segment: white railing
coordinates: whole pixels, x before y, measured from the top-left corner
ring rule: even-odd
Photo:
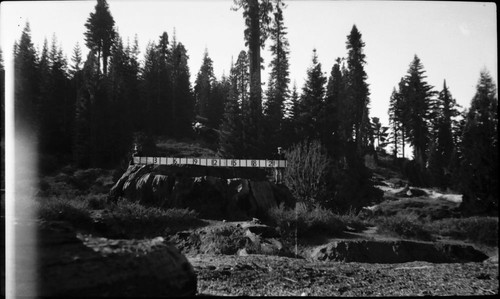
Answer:
[[[134,164],[149,165],[147,164],[164,165],[192,165],[214,167],[242,167],[265,168],[286,168],[287,164],[287,160],[283,160],[239,159],[230,159],[208,158],[196,158],[184,157],[180,158],[176,157],[133,157]]]

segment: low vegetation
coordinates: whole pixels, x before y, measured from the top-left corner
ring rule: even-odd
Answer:
[[[47,221],[66,221],[71,223],[75,227],[86,231],[95,232],[111,237],[121,237],[126,238],[140,236],[151,236],[166,233],[188,227],[196,226],[201,224],[201,220],[198,219],[198,213],[189,209],[163,209],[155,207],[147,207],[140,204],[126,200],[120,200],[116,203],[108,202],[105,195],[91,195],[87,196],[80,196],[73,199],[69,199],[64,197],[38,198],[35,206],[38,218]]]
[[[492,246],[498,246],[498,228],[499,222],[497,217],[484,217],[474,216],[476,217],[458,218],[448,218],[426,223],[424,228],[433,233],[461,240],[471,241],[470,242]]]
[[[331,211],[317,206],[311,209],[309,209],[303,202],[296,205],[295,209],[287,209],[282,205],[269,211],[270,220],[275,223],[283,235],[288,236],[293,236],[296,232],[299,237],[305,236],[310,234],[325,233],[331,235],[341,234],[344,230],[346,226],[341,220],[339,216],[335,214]]]

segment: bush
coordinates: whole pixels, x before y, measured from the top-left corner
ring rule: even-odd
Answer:
[[[321,201],[327,190],[327,178],[330,166],[330,161],[326,154],[324,149],[319,141],[316,140],[311,142],[303,142],[294,146],[286,153],[287,167],[284,173],[285,184],[289,187],[295,197],[305,202],[310,206]]]
[[[434,233],[459,239],[466,240],[476,243],[488,245],[498,246],[498,218],[494,217],[477,217],[461,218],[450,218],[432,222],[427,224],[426,228]]]
[[[407,214],[399,214],[389,217],[379,217],[374,220],[378,225],[378,230],[387,234],[400,237],[414,239],[423,240],[428,241],[433,240],[432,234],[425,228],[423,223],[419,219],[417,215]]]
[[[83,228],[89,228],[92,222],[91,216],[88,210],[88,203],[84,201],[71,200],[57,197],[55,198],[40,199],[35,206],[38,218],[47,221],[68,221],[76,227]]]
[[[460,204],[442,199],[420,198],[407,198],[391,201],[385,201],[378,205],[378,206],[374,212],[375,216],[383,216],[387,217],[399,214],[408,214],[417,216],[418,219],[423,220],[421,219],[435,220],[452,217],[458,214],[457,209]]]
[[[222,227],[219,227],[209,231],[203,239],[202,246],[202,251],[211,253],[220,254],[231,255],[236,253],[241,248],[247,247],[246,237],[242,229],[238,227],[230,226],[226,226]]]
[[[339,219],[339,217],[329,210],[317,206],[310,210],[304,203],[297,203],[295,209],[286,209],[282,203],[279,207],[271,209],[269,212],[270,219],[275,223],[283,234],[289,237],[294,235],[296,229],[299,237],[301,237],[311,233],[323,232],[329,234],[341,234],[345,228],[345,224]]]
[[[201,222],[197,217],[198,213],[192,210],[175,208],[166,210],[155,207],[147,207],[135,202],[131,202],[123,199],[108,205],[108,212],[104,214],[102,221],[105,225],[106,232],[114,236],[127,237],[155,235],[172,232],[185,227],[195,226]]]

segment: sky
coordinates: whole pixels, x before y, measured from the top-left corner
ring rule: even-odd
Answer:
[[[421,59],[428,83],[440,91],[445,80],[453,97],[464,107],[469,107],[482,69],[488,70],[497,84],[497,57],[496,4],[492,2],[412,1],[323,1],[285,0],[284,21],[290,46],[289,56],[291,87],[295,81],[299,92],[305,83],[307,69],[311,67],[313,49],[317,50],[318,59],[326,76],[329,75],[336,58],[347,56],[346,40],[354,24],[361,33],[365,46],[367,82],[370,87],[370,117],[380,117],[383,124],[388,124],[388,102],[393,89],[407,72],[410,64],[416,54]],[[243,37],[244,23],[241,11],[232,11],[233,0],[143,1],[121,0],[108,0],[109,7],[119,33],[125,42],[137,35],[142,59],[149,41],[156,41],[165,30],[171,39],[175,32],[177,41],[184,44],[188,52],[191,81],[194,82],[202,62],[203,54],[206,49],[213,62],[215,76],[220,79],[223,73],[228,75],[232,59],[236,60],[240,50],[246,50]],[[84,41],[85,23],[97,1],[7,1],[0,4],[0,34],[4,60],[11,58],[14,41],[18,40],[25,25],[29,20],[34,46],[41,49],[45,37],[51,43],[53,34],[69,60],[77,41],[86,56],[87,50]],[[262,54],[264,59],[263,82],[267,82],[270,57],[268,40]]]

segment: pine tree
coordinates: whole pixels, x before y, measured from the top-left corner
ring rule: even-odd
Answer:
[[[349,130],[351,120],[347,118],[348,114],[344,113],[347,106],[346,99],[346,77],[342,73],[341,63],[342,59],[341,58],[337,58],[336,62],[332,68],[326,90],[325,103],[322,115],[322,141],[331,156],[336,159],[344,155],[344,151],[345,143],[349,140],[348,136],[352,133]]]
[[[271,69],[268,86],[267,95],[267,100],[264,106],[266,129],[266,142],[268,150],[273,150],[283,142],[283,121],[285,109],[284,105],[289,95],[288,83],[290,83],[289,74],[289,64],[288,60],[289,50],[289,44],[286,36],[287,32],[283,22],[283,12],[281,8],[285,6],[281,0],[277,0],[274,18],[269,31],[269,36],[273,43],[270,48],[273,58],[269,65]]]
[[[427,156],[426,151],[428,147],[430,135],[431,104],[431,100],[435,93],[432,86],[425,81],[426,76],[424,75],[425,71],[419,58],[415,54],[414,59],[410,65],[407,76],[405,78],[406,86],[404,94],[406,107],[408,110],[406,114],[407,118],[408,138],[414,150],[414,159],[419,167],[423,168],[427,160]]]
[[[196,109],[197,113],[200,117],[208,119],[210,101],[212,98],[213,87],[215,79],[213,71],[213,60],[209,57],[207,48],[205,50],[204,55],[201,66],[196,79],[194,88],[194,92],[196,104]]]
[[[365,44],[362,40],[362,35],[354,24],[351,31],[347,38],[346,47],[348,51],[347,62],[348,73],[347,82],[348,82],[347,95],[349,102],[348,107],[350,107],[349,115],[352,117],[354,134],[358,153],[361,155],[362,149],[368,146],[367,141],[369,137],[370,128],[368,110],[370,92],[369,94],[368,84],[366,83],[367,75],[363,68],[366,63],[363,49]]]
[[[70,67],[69,73],[70,73],[73,78],[77,72],[81,70],[82,62],[82,54],[80,46],[78,41],[73,49],[73,53],[71,59],[72,63]]]
[[[215,129],[219,128],[221,124],[224,112],[224,107],[229,97],[230,85],[229,79],[223,75],[220,81],[215,80],[213,86],[213,90],[211,94],[210,100],[210,104],[208,108],[208,114],[209,126]]]
[[[115,22],[109,10],[108,4],[106,0],[97,0],[97,3],[95,7],[95,12],[90,13],[90,15],[85,24],[87,30],[84,34],[87,47],[97,53],[98,63],[102,59],[103,72],[105,76],[107,73],[108,58],[110,54],[112,45],[116,34],[114,27]]]
[[[40,105],[38,96],[39,92],[38,87],[38,71],[37,62],[38,64],[37,54],[31,39],[31,32],[29,23],[26,23],[25,27],[22,32],[20,40],[14,44],[14,98],[15,96],[14,108],[15,128],[25,128],[27,132],[35,133],[39,130],[40,112]]]
[[[498,100],[496,94],[496,87],[489,73],[484,69],[480,75],[475,94],[471,102],[470,108],[466,116],[461,149],[462,153],[461,174],[461,191],[463,194],[463,199],[461,207],[464,212],[469,214],[486,213],[498,213],[498,118]]]
[[[372,117],[372,121],[371,123],[372,127],[373,135],[376,141],[377,141],[375,147],[378,150],[383,148],[387,145],[386,141],[388,136],[387,130],[388,132],[389,127],[383,126],[378,117]]]
[[[242,129],[241,110],[239,100],[239,86],[238,82],[239,78],[239,72],[232,63],[229,80],[229,91],[228,98],[225,104],[223,120],[220,127],[219,144],[219,150],[224,157],[242,157],[243,151]]]
[[[171,115],[173,122],[173,128],[176,128],[173,132],[174,137],[188,136],[192,133],[191,124],[194,118],[194,98],[191,90],[190,75],[188,64],[189,55],[187,55],[187,51],[182,43],[178,43],[174,41],[172,47],[172,56],[171,60],[172,74],[172,106]]]
[[[323,73],[316,52],[316,48],[313,51],[312,66],[308,69],[306,81],[302,90],[302,94],[300,100],[300,113],[298,116],[298,124],[301,130],[300,136],[305,139],[313,140],[320,138],[321,126],[321,113],[322,113],[325,91],[325,85],[327,80]]]
[[[399,143],[401,136],[401,131],[402,127],[399,118],[398,111],[400,96],[396,90],[396,88],[394,88],[389,101],[389,107],[388,111],[390,128],[389,139],[393,145],[393,152],[394,158],[397,158],[399,153]]]
[[[246,120],[245,128],[247,129],[246,140],[248,140],[248,148],[255,157],[263,155],[262,147],[263,147],[263,134],[261,126],[262,122],[262,104],[261,71],[261,47],[263,47],[268,36],[269,26],[271,19],[269,14],[272,10],[272,5],[270,0],[238,0],[234,0],[235,10],[242,8],[246,26],[244,33],[245,40],[248,47],[249,66],[250,78],[250,91],[248,108],[243,108],[244,113],[250,115]]]
[[[452,124],[452,118],[458,116],[458,111],[456,107],[456,102],[452,97],[446,85],[446,81],[444,81],[442,90],[439,95],[434,107],[433,120],[433,136],[429,152],[429,160],[428,167],[434,185],[444,188],[449,186],[450,182],[449,178],[450,174],[450,168],[451,156],[455,147],[453,139]]]

